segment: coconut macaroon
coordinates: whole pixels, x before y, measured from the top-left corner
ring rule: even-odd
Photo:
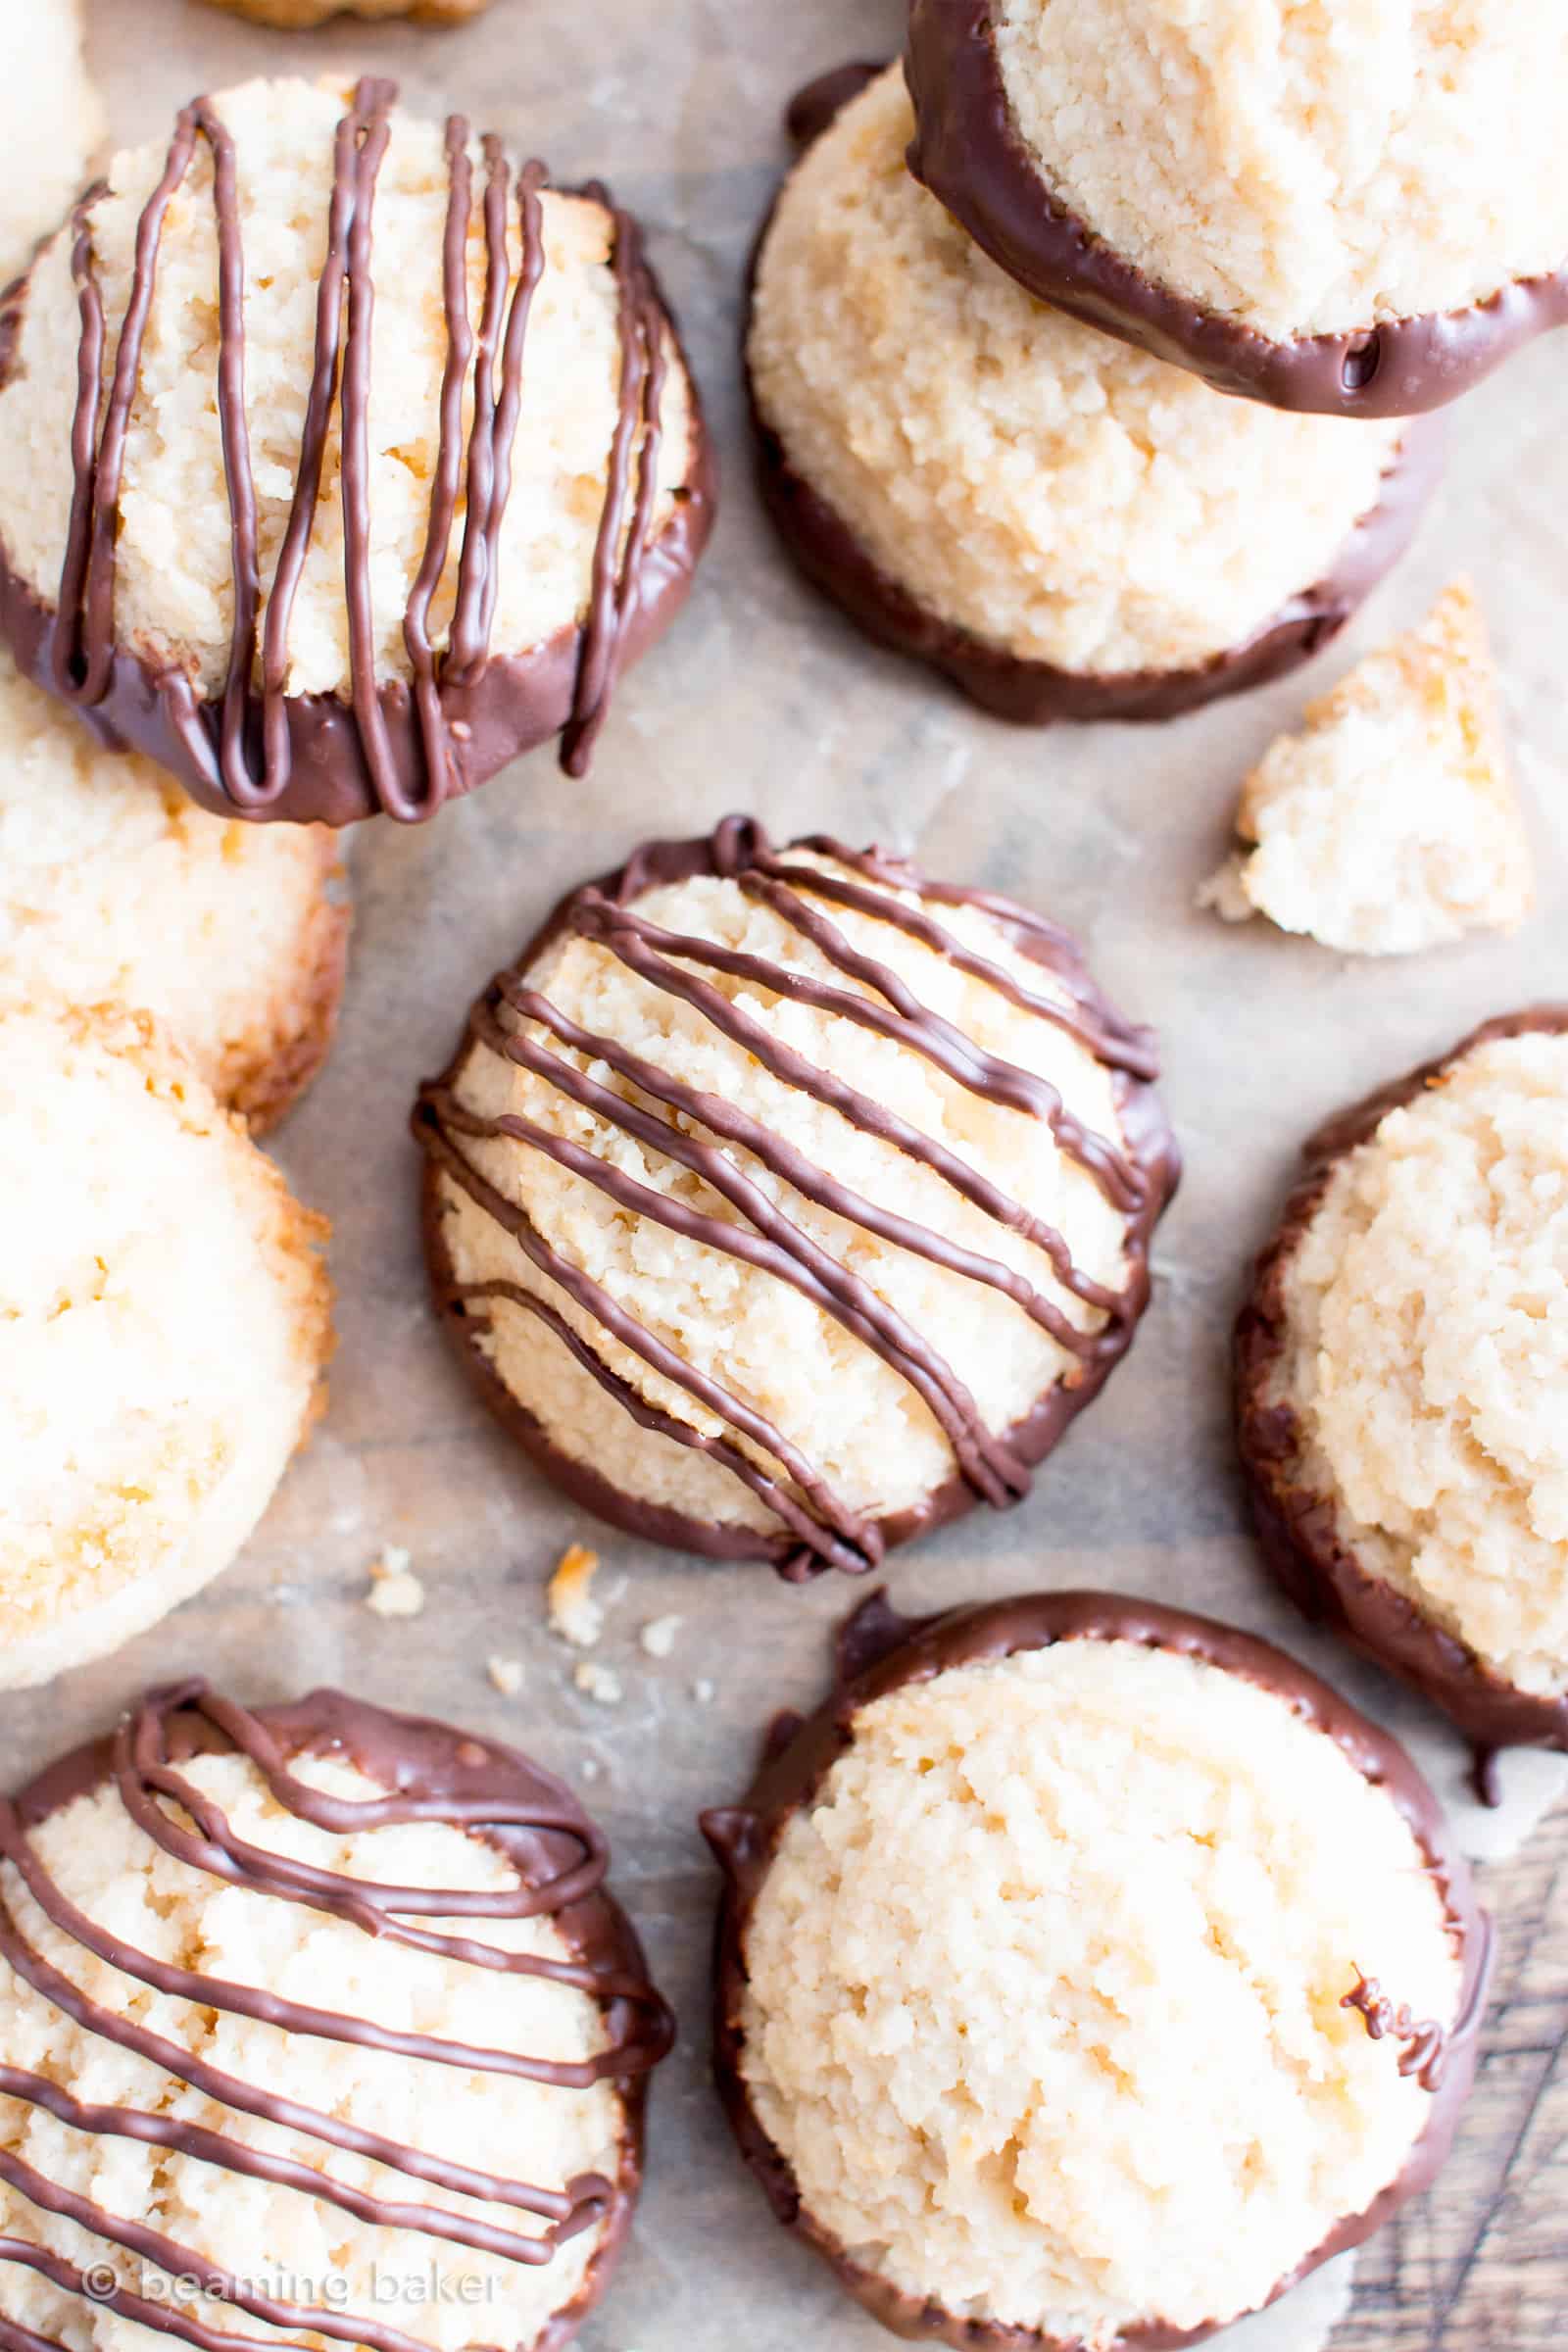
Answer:
[[[0,1811],[0,2319],[41,2340],[111,2352],[134,2322],[161,2334],[279,2345],[331,2341],[453,2352],[480,2343],[554,2352],[602,2291],[637,2197],[646,2076],[669,2045],[670,2026],[628,1922],[605,1889],[606,1841],[566,1788],[512,1749],[325,1691],[253,1714],[196,1682],[149,1693],[109,1738],[67,1757]]]
[[[6,158],[4,184],[0,191],[0,284],[26,265],[37,239],[57,226],[63,211],[85,180],[105,131],[102,103],[84,65],[80,0],[49,0],[49,6],[27,11],[24,29],[18,12],[0,81],[0,150]]]
[[[1443,1706],[1483,1756],[1513,1743],[1568,1744],[1568,1004],[1503,1017],[1325,1128],[1307,1147],[1310,1170],[1259,1263],[1238,1332],[1240,1443],[1265,1550],[1296,1599]]]
[[[1218,387],[1290,409],[1387,418],[1448,403],[1532,335],[1568,318],[1568,216],[1553,97],[1568,74],[1568,25],[1554,0],[1376,0],[1373,6],[1235,0],[1198,10],[1174,0],[1118,0],[1087,11],[1068,0],[912,0],[906,66],[918,120],[909,166],[987,251],[1031,292],[1206,377]]]
[[[845,1630],[839,1689],[807,1725],[788,1718],[744,1804],[703,1821],[727,1877],[716,1970],[716,2063],[730,2121],[779,2218],[835,2266],[848,2289],[896,2331],[971,2346],[1090,2348],[1190,2340],[1266,2303],[1329,2255],[1361,2240],[1441,2166],[1473,2074],[1490,1936],[1433,1794],[1396,1744],[1278,1650],[1204,1620],[1122,1597],[1069,1593],[1026,1598],[909,1625],[873,1599]]]
[[[1282,416],[1221,400],[1203,384],[1035,302],[980,252],[904,167],[912,116],[896,67],[848,102],[796,167],[776,204],[756,263],[748,352],[764,495],[786,545],[808,574],[875,638],[934,662],[986,707],[1015,720],[1167,715],[1292,666],[1330,637],[1406,542],[1436,461],[1429,447],[1407,448],[1396,425],[1356,430],[1335,420]]]
[[[193,102],[166,142],[123,154],[14,292],[0,355],[0,626],[24,670],[70,703],[105,741],[145,751],[219,813],[344,822],[379,810],[410,820],[481,782],[516,753],[564,730],[563,758],[581,773],[616,677],[681,603],[711,516],[709,466],[697,400],[634,221],[598,189],[566,195],[454,117],[445,127],[400,111],[394,83],[273,80]]]
[[[444,24],[462,24],[479,16],[490,4],[490,0],[211,0],[211,4],[225,8],[280,29],[310,29],[340,14],[377,22],[393,18],[411,18],[416,22]]]
[[[478,1002],[451,1067],[421,1091],[415,1130],[427,1154],[426,1242],[438,1307],[489,1403],[573,1497],[634,1533],[720,1557],[769,1559],[788,1577],[865,1569],[895,1544],[980,1501],[1006,1506],[1128,1347],[1149,1296],[1148,1243],[1177,1179],[1177,1152],[1152,1089],[1154,1041],[1113,1011],[1062,932],[1008,901],[929,881],[905,860],[814,838],[778,852],[752,821],[731,817],[710,839],[648,844],[617,873],[572,894]]]
[[[244,1113],[257,1133],[282,1115],[318,1070],[331,1040],[343,985],[350,916],[335,835],[319,827],[254,828],[199,810],[173,779],[145,760],[108,752],[0,654],[0,1004],[113,1003],[149,1011],[173,1037],[221,1104]]]
[[[1361,662],[1335,689],[1308,706],[1301,732],[1280,738],[1244,785],[1235,829],[1250,849],[1233,857],[1200,890],[1200,901],[1233,921],[1257,914],[1345,953],[1391,955],[1435,948],[1478,931],[1514,929],[1530,914],[1534,900],[1534,860],[1508,760],[1494,665],[1482,616],[1467,581],[1449,586],[1423,623]]]
[[[58,1013],[0,1009],[0,1422],[8,1433],[7,1473],[0,1491],[0,1689],[30,1685],[103,1654],[152,1624],[226,1567],[250,1535],[317,1410],[321,1371],[331,1344],[324,1222],[298,1206],[275,1169],[147,1016],[114,1009]]]

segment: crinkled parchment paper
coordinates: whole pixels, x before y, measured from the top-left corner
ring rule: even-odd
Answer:
[[[840,1580],[789,1591],[759,1569],[702,1565],[594,1530],[516,1458],[471,1399],[427,1314],[415,1224],[416,1158],[405,1122],[416,1082],[444,1061],[470,997],[560,893],[653,833],[693,831],[745,808],[781,833],[817,827],[917,850],[935,873],[1013,892],[1077,930],[1113,996],[1162,1028],[1188,1180],[1156,1245],[1157,1297],[1129,1360],[1011,1517],[974,1516],[892,1563],[894,1597],[916,1610],[1043,1586],[1107,1585],[1198,1606],[1282,1641],[1401,1732],[1456,1807],[1477,1852],[1519,1838],[1565,1778],[1555,1759],[1509,1758],[1503,1811],[1488,1817],[1464,1795],[1465,1757],[1434,1716],[1308,1633],[1266,1588],[1245,1531],[1228,1429],[1225,1343],[1250,1250],[1264,1239],[1303,1136],[1326,1112],[1449,1043],[1482,1017],[1568,987],[1562,802],[1556,769],[1568,447],[1560,430],[1563,343],[1542,342],[1452,416],[1452,473],[1413,555],[1341,648],[1282,686],[1163,728],[1016,733],[972,711],[924,673],[872,652],[803,589],[765,536],[751,494],[736,357],[743,257],[786,154],[779,109],[800,81],[850,55],[892,54],[895,0],[509,0],[460,31],[337,26],[314,37],[265,33],[190,0],[95,0],[98,60],[120,138],[153,134],[193,91],[263,71],[393,70],[417,107],[463,107],[569,178],[602,172],[641,214],[687,332],[727,467],[727,502],[710,561],[674,636],[624,685],[587,787],[566,783],[543,751],[424,830],[367,827],[353,845],[359,929],[340,1044],[324,1076],[276,1146],[302,1195],[333,1217],[341,1336],[329,1415],[239,1565],[177,1617],[103,1665],[0,1704],[0,1785],[105,1722],[139,1685],[199,1668],[263,1700],[323,1680],[521,1742],[577,1781],[613,1832],[617,1881],[682,2016],[682,2045],[657,2085],[650,2186],[620,2281],[585,2335],[588,2352],[865,2352],[885,2338],[775,2227],[732,2153],[706,2080],[705,1972],[714,1878],[694,1827],[697,1809],[740,1791],[764,1716],[821,1693],[831,1627],[857,1593]],[[1537,808],[1543,909],[1521,937],[1392,963],[1352,962],[1255,925],[1238,933],[1192,909],[1194,887],[1218,861],[1242,772],[1357,645],[1414,619],[1457,566],[1476,574],[1505,668],[1510,714]],[[620,1676],[622,1703],[606,1707],[572,1686],[573,1655],[544,1630],[542,1585],[569,1540],[600,1548],[609,1627],[596,1658]],[[1251,2352],[1309,2352],[1336,2318],[1349,2283],[1340,2264],[1227,2340]],[[429,1594],[421,1619],[385,1623],[364,1607],[369,1562],[402,1545]],[[667,1659],[643,1652],[641,1629],[672,1613],[683,1620]],[[492,1653],[522,1661],[522,1690],[506,1699],[485,1677]]]

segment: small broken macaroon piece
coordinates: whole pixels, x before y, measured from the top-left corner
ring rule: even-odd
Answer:
[[[639,2196],[646,2081],[673,2034],[631,1926],[607,1888],[607,1841],[566,1786],[511,1747],[326,1690],[253,1712],[195,1679],[147,1693],[109,1736],[65,1757],[0,1810],[0,2059],[6,2094],[0,2114],[0,2319],[29,2338],[110,2352],[131,2323],[176,2339],[356,2342],[420,2352],[461,2352],[482,2340],[557,2352],[603,2293]]]
[[[0,1004],[114,1003],[147,1011],[172,1035],[224,1106],[242,1112],[257,1134],[279,1119],[316,1076],[331,1044],[342,994],[351,918],[337,837],[321,827],[253,827],[200,810],[172,777],[143,758],[107,751],[55,701],[23,677],[0,649]]]
[[[379,23],[396,17],[440,26],[472,22],[491,5],[491,0],[210,0],[210,4],[227,9],[274,28],[288,30],[313,28],[340,15]]]
[[[746,351],[762,494],[783,545],[806,576],[876,641],[932,664],[988,710],[1016,722],[1168,717],[1294,667],[1330,639],[1406,544],[1439,466],[1431,430],[1285,416],[1223,399],[1201,382],[1034,301],[987,259],[905,169],[911,111],[897,66],[842,104],[787,177],[759,245]],[[804,92],[794,119],[814,130],[845,87],[841,76]]]
[[[143,1015],[102,1006],[90,1012],[0,1008],[0,1426],[7,1434],[6,1477],[0,1484],[0,1690],[30,1686],[107,1653],[156,1622],[228,1566],[250,1536],[320,1406],[321,1375],[332,1345],[325,1222],[301,1207],[238,1120],[223,1111],[184,1057]]]
[[[451,1066],[420,1091],[414,1130],[425,1152],[424,1236],[437,1311],[488,1405],[572,1500],[637,1536],[721,1558],[765,1560],[790,1579],[869,1568],[886,1549],[981,1502],[1006,1507],[1128,1348],[1149,1298],[1149,1241],[1177,1181],[1179,1158],[1154,1089],[1155,1044],[1103,998],[1065,933],[1008,900],[933,881],[902,858],[814,837],[778,850],[753,820],[731,817],[705,839],[645,844],[620,871],[573,892],[475,1004]]]
[[[1450,403],[1532,336],[1568,318],[1568,194],[1560,164],[1556,96],[1568,75],[1568,21],[1554,0],[1476,0],[1462,11],[1418,0],[1385,0],[1376,10],[1238,0],[1198,10],[1166,0],[911,0],[906,64],[916,120],[908,166],[973,239],[1032,294],[1207,378],[1215,387],[1283,409],[1371,418],[1406,416]]]
[[[1123,1596],[1067,1592],[905,1622],[876,1595],[844,1628],[837,1689],[817,1715],[780,1721],[750,1794],[702,1823],[725,1876],[715,1970],[715,2070],[729,2122],[777,2217],[830,2263],[847,2289],[895,2331],[983,2352],[1079,2352],[1192,2340],[1266,2304],[1330,2255],[1358,2243],[1437,2174],[1472,2082],[1491,1936],[1435,1796],[1397,1744],[1280,1650],[1210,1621]]]
[[[568,194],[454,115],[443,127],[399,108],[395,83],[258,80],[189,105],[169,141],[122,153],[12,291],[0,328],[0,630],[21,667],[112,745],[145,752],[218,814],[343,823],[378,812],[415,822],[556,734],[570,772],[582,773],[617,678],[681,605],[712,519],[712,475],[698,398],[634,220],[596,184]]]
[[[1234,856],[1200,890],[1198,901],[1232,921],[1261,913],[1287,932],[1304,933],[1345,954],[1393,955],[1432,949],[1478,931],[1511,931],[1528,917],[1534,903],[1533,856],[1510,766],[1494,665],[1482,615],[1468,582],[1459,579],[1446,591],[1424,622],[1359,662],[1334,689],[1307,706],[1301,731],[1279,738],[1244,785],[1236,821],[1237,836],[1251,847]]]
[[[1501,1018],[1329,1124],[1307,1146],[1308,1172],[1257,1265],[1236,1336],[1240,1448],[1265,1556],[1295,1600],[1446,1711],[1482,1759],[1516,1743],[1568,1749],[1568,1003]]]
[[[56,227],[65,210],[85,182],[105,135],[103,103],[86,70],[83,43],[82,0],[50,0],[46,7],[12,11],[0,88],[0,151],[5,157],[4,180],[0,188],[0,287],[26,266],[38,239]]]

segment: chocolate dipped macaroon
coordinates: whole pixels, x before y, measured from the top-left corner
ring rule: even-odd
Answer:
[[[1568,1004],[1503,1017],[1330,1123],[1307,1145],[1308,1175],[1287,1202],[1276,1238],[1259,1259],[1236,1334],[1239,1438],[1258,1529],[1268,1561],[1298,1603],[1444,1708],[1486,1764],[1494,1750],[1522,1743],[1568,1749]]]
[[[909,167],[970,235],[1030,293],[1232,392],[1286,410],[1386,419],[1448,404],[1533,336],[1568,318],[1568,199],[1559,163],[1556,96],[1568,72],[1568,26],[1553,0],[1299,5],[1298,0],[1233,0],[1197,10],[1166,0],[1121,0],[1088,9],[1070,0],[911,0],[906,66],[916,116]]]
[[[121,155],[8,297],[0,330],[0,629],[23,671],[60,697],[109,745],[145,752],[219,814],[344,823],[375,812],[419,819],[555,734],[571,773],[583,771],[615,682],[681,604],[711,521],[711,473],[697,396],[634,220],[598,186],[566,193],[454,115],[443,127],[400,110],[391,81],[257,81],[188,106],[171,141]]]
[[[514,1749],[328,1691],[251,1712],[197,1680],[145,1695],[109,1736],[69,1755],[0,1809],[0,2328],[37,2348],[112,2346],[129,2323],[212,2352],[235,2340],[351,2344],[378,2352],[556,2352],[603,2292],[639,2193],[646,2082],[673,2034],[630,1925],[605,1887],[608,1847],[567,1788]]]
[[[873,1597],[846,1626],[835,1692],[810,1720],[782,1719],[750,1794],[702,1824],[726,1876],[717,1948],[715,2057],[720,2092],[741,2149],[778,2215],[884,2326],[975,2352],[1100,2352],[1190,2342],[1267,2303],[1330,2255],[1359,2242],[1431,2180],[1446,2156],[1475,2067],[1491,1936],[1435,1797],[1399,1746],[1279,1650],[1203,1619],[1127,1597],[1072,1592],[1022,1598],[910,1623]]]
[[[875,640],[934,664],[985,709],[1016,722],[1168,717],[1294,667],[1333,636],[1405,546],[1438,466],[1432,430],[1284,416],[1223,400],[1202,383],[1033,300],[981,252],[905,168],[912,119],[902,74],[892,66],[844,103],[787,178],[761,238],[754,268],[747,354],[762,496],[784,545],[808,577]],[[799,129],[814,130],[847,85],[840,75],[806,92],[791,113]]]
[[[729,818],[710,838],[645,845],[621,870],[574,892],[478,1001],[451,1066],[421,1091],[414,1127],[425,1153],[424,1233],[437,1307],[484,1397],[538,1464],[576,1499],[631,1533],[715,1557],[767,1560],[789,1579],[873,1567],[887,1548],[974,1505],[1008,1506],[1127,1348],[1149,1298],[1148,1246],[1180,1165],[1156,1094],[1154,1040],[1113,1010],[1062,931],[1010,901],[931,881],[902,858],[814,837],[778,850],[752,820]]]

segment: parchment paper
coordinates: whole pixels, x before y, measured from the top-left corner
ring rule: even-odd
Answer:
[[[766,537],[750,491],[735,357],[743,256],[786,154],[779,109],[802,80],[848,56],[894,52],[896,0],[507,0],[461,31],[337,26],[312,37],[266,33],[189,0],[95,0],[97,55],[119,138],[155,134],[193,91],[263,71],[393,70],[421,108],[460,106],[570,177],[601,172],[640,213],[684,323],[727,466],[727,500],[713,551],[675,635],[625,684],[585,788],[537,754],[422,831],[368,826],[353,844],[359,929],[340,1044],[326,1072],[276,1147],[301,1195],[333,1217],[341,1336],[329,1415],[240,1564],[177,1617],[99,1667],[0,1704],[0,1784],[11,1786],[150,1681],[200,1668],[262,1700],[328,1680],[518,1742],[577,1780],[613,1834],[617,1882],[682,2019],[682,2045],[656,2087],[650,2190],[617,2287],[583,2338],[588,2352],[867,2352],[886,2339],[777,2229],[732,2153],[706,2078],[706,1956],[715,1880],[693,1825],[699,1807],[739,1793],[765,1716],[821,1694],[831,1626],[858,1595],[842,1579],[793,1592],[759,1570],[697,1564],[594,1528],[533,1476],[472,1402],[428,1317],[414,1217],[417,1164],[405,1125],[416,1082],[444,1061],[470,998],[558,894],[652,833],[690,833],[742,807],[782,834],[813,827],[915,849],[936,873],[1010,891],[1077,930],[1113,996],[1161,1026],[1188,1180],[1157,1243],[1157,1298],[1130,1359],[1010,1517],[974,1516],[892,1563],[894,1597],[914,1610],[1045,1586],[1110,1585],[1204,1608],[1283,1642],[1401,1732],[1453,1803],[1478,1853],[1521,1837],[1564,1781],[1555,1759],[1511,1757],[1502,1813],[1486,1816],[1463,1795],[1464,1755],[1433,1715],[1307,1632],[1267,1588],[1244,1529],[1226,1410],[1226,1339],[1250,1253],[1265,1237],[1301,1139],[1321,1116],[1501,1010],[1567,987],[1565,819],[1557,772],[1568,456],[1560,426],[1563,343],[1540,343],[1452,416],[1452,474],[1415,552],[1354,630],[1304,677],[1164,728],[1018,733],[980,716],[923,672],[874,653],[801,586]],[[1193,889],[1222,854],[1239,778],[1275,731],[1364,644],[1415,618],[1458,566],[1477,576],[1504,667],[1512,723],[1537,803],[1544,903],[1522,936],[1409,960],[1350,962],[1254,924],[1239,933],[1192,910]],[[622,1677],[623,1703],[606,1708],[572,1688],[572,1656],[543,1629],[542,1584],[570,1539],[601,1550],[611,1622],[597,1658]],[[1348,2288],[1340,2265],[1226,2341],[1250,2352],[1301,2352],[1320,2341]],[[418,1621],[382,1623],[364,1607],[368,1563],[389,1544],[407,1547],[430,1599]],[[668,1660],[642,1653],[641,1627],[672,1612],[684,1620]],[[492,1652],[523,1660],[522,1692],[507,1700],[485,1679]]]

